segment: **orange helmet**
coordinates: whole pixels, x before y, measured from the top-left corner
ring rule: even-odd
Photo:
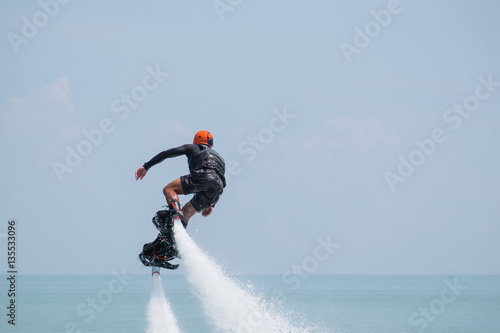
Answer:
[[[203,131],[198,131],[195,135],[193,142],[193,144],[202,144],[210,146],[208,147],[213,147],[213,138],[212,134],[208,131],[202,130]]]

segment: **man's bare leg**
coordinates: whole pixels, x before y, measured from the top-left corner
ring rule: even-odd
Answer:
[[[177,178],[166,186],[165,186],[163,190],[163,194],[165,195],[167,202],[169,206],[173,200],[175,200],[180,203],[178,196],[178,194],[184,194],[183,191],[180,178]]]
[[[183,212],[185,217],[187,221],[189,221],[191,217],[195,215],[197,212],[191,203],[192,202],[188,202],[187,204],[183,206]]]
[[[170,206],[173,200],[174,200],[180,203],[179,199],[178,194],[184,194],[182,187],[180,178],[177,178],[166,186],[164,187],[163,192],[166,198],[168,205]],[[197,212],[189,201],[183,208],[182,210],[184,214],[186,221],[189,221],[191,217],[193,217]]]

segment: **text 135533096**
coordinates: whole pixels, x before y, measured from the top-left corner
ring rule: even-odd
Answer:
[[[7,232],[7,272],[8,288],[7,295],[9,299],[7,309],[7,313],[8,323],[15,326],[16,314],[16,273],[17,275],[16,246],[17,246],[16,241],[17,237],[16,232],[16,220],[8,220]]]

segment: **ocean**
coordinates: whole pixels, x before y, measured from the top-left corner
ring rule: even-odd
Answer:
[[[248,333],[421,333],[425,332],[456,333],[500,333],[500,276],[450,276],[348,275],[233,275],[226,272],[192,240],[180,223],[175,223],[174,228],[176,242],[182,262],[182,275],[162,268],[162,275],[150,275],[151,269],[145,268],[145,274],[131,275],[123,271],[112,271],[112,275],[19,275],[9,280],[9,276],[4,276],[0,285],[2,291],[1,306],[3,312],[0,332],[76,333],[91,332],[150,333],[225,332]]]
[[[251,275],[228,277],[239,287],[257,298],[259,303],[272,315],[279,316],[300,332],[377,333],[444,332],[500,333],[500,276],[426,276],[390,275],[312,275],[304,278],[298,286],[285,284],[281,275]],[[2,281],[2,315],[1,332],[147,332],[152,330],[148,310],[154,281],[148,271],[143,275],[129,275],[116,272],[111,275],[18,275],[16,283],[16,300],[15,325],[8,324],[8,309],[7,284]],[[185,276],[162,270],[161,285],[180,332],[220,332],[224,331],[257,332],[268,332],[259,326],[261,319],[258,312],[244,326],[224,328],[205,307],[203,296]],[[176,332],[172,327],[159,327],[155,331]],[[235,308],[236,304],[227,304],[228,309],[217,309],[221,312]]]

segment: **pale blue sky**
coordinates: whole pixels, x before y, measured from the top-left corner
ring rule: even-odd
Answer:
[[[500,32],[498,1],[401,1],[397,7],[395,1],[246,1],[219,16],[211,1],[74,1],[46,9],[53,17],[44,13],[37,1],[4,1],[0,4],[1,66],[0,115],[1,185],[0,234],[5,234],[9,217],[18,219],[20,273],[106,273],[124,268],[129,272],[145,271],[136,257],[144,243],[156,237],[151,218],[164,203],[163,186],[188,171],[184,156],[153,167],[143,181],[135,182],[134,171],[158,152],[191,141],[196,130],[209,129],[215,136],[215,147],[233,167],[228,185],[211,218],[194,217],[187,229],[196,242],[230,272],[285,274],[294,265],[304,265],[313,273],[500,273],[498,263],[500,224],[500,162],[497,145],[500,138]],[[400,157],[420,164],[405,181],[388,185],[386,172],[399,176]],[[54,162],[66,165],[67,147],[89,153],[58,178],[53,168]],[[436,127],[444,139],[423,155],[414,141],[427,142]],[[339,245],[325,260],[315,255],[319,240],[329,239]],[[347,59],[340,46],[363,40],[371,39]],[[459,114],[447,109],[466,102],[474,111],[462,113],[460,126],[454,129]],[[97,145],[89,144],[82,130],[92,132]],[[100,127],[108,132],[101,137],[91,130]],[[377,24],[371,11],[387,20]],[[39,26],[35,32],[27,26],[37,20]],[[388,22],[387,7],[396,8]],[[129,105],[122,95],[135,95]],[[357,27],[372,36],[359,36]]]

